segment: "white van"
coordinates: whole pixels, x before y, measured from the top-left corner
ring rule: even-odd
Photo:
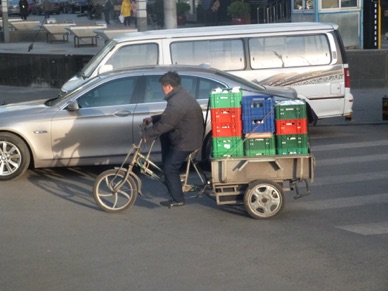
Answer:
[[[350,89],[349,70],[345,51],[337,25],[320,23],[277,23],[275,24],[261,24],[189,28],[140,32],[124,34],[108,42],[99,53],[95,55],[79,73],[62,86],[62,93],[72,90],[96,75],[111,70],[116,70],[146,65],[164,65],[168,64],[191,65],[207,64],[216,68],[264,85],[293,87],[298,92],[298,96],[307,102],[309,109],[309,121],[316,123],[317,119],[342,116],[351,119],[353,99]]]

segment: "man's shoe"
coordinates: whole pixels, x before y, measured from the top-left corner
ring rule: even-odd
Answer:
[[[160,205],[170,208],[173,207],[184,206],[185,204],[185,202],[178,202],[174,200],[167,200],[169,201],[164,201],[160,202]]]

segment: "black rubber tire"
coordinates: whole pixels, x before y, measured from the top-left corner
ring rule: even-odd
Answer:
[[[19,137],[11,133],[0,133],[0,180],[3,181],[8,180],[12,180],[18,178],[24,174],[28,168],[30,164],[31,156],[28,148],[25,142]]]
[[[119,212],[124,210],[128,208],[134,204],[138,196],[138,192],[137,185],[131,176],[129,176],[123,186],[115,194],[111,185],[114,180],[114,186],[119,184],[125,178],[126,172],[122,170],[111,169],[105,171],[98,176],[95,181],[93,189],[93,197],[97,205],[103,210],[110,213]]]
[[[203,144],[202,143],[201,155],[201,159],[200,166],[202,170],[206,171],[210,171],[211,167],[212,147],[213,149],[212,140],[212,136],[211,131],[205,138]]]
[[[284,206],[284,193],[282,187],[277,183],[270,180],[255,180],[249,184],[244,195],[244,205],[247,211],[250,216],[256,219],[266,219],[271,218],[275,216],[281,212]]]

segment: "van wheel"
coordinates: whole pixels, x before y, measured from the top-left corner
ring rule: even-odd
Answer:
[[[13,134],[7,133],[0,133],[0,180],[4,181],[7,180],[11,180],[19,177],[24,174],[28,167],[30,163],[30,153],[24,141],[20,138]]]

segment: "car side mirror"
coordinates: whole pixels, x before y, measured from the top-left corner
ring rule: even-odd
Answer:
[[[78,103],[76,102],[78,101],[72,101],[67,105],[66,109],[71,112],[76,111],[78,111],[80,108]]]
[[[106,65],[101,66],[98,70],[98,74],[101,74],[107,72],[113,71],[113,66],[111,65],[106,64]]]

